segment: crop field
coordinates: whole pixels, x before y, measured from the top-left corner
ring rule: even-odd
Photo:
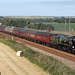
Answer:
[[[36,18],[34,19],[45,18],[53,18],[55,17],[45,16],[6,16],[4,17],[11,18],[20,18],[24,19],[22,18],[27,19],[33,19]]]
[[[65,31],[66,30],[67,32],[69,32],[69,23],[66,23],[66,25],[65,25],[65,23],[52,23],[51,22],[49,23],[49,22],[45,22],[44,24],[49,24],[54,26],[54,29],[55,31]],[[75,31],[75,23],[70,23],[71,31],[72,29]],[[65,27],[66,26],[66,27]]]

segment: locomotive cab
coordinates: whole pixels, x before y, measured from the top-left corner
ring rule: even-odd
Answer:
[[[72,39],[72,48],[75,52],[75,36],[73,36]]]
[[[72,52],[75,53],[75,36],[73,36],[69,39],[69,43],[71,47]]]

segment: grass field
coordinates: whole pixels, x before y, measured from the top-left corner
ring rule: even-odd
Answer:
[[[52,23],[51,22],[49,23],[49,22],[45,22],[44,24],[50,24],[54,26],[54,29],[55,31],[65,31],[66,30],[66,32],[69,32],[69,23],[68,23],[65,25],[65,23]],[[72,30],[73,29],[75,31],[75,23],[70,23],[70,27],[72,28],[70,30]],[[66,27],[65,27],[66,26]]]
[[[54,29],[55,31],[65,31],[66,30],[66,32],[69,32],[69,23],[68,23],[65,25],[65,23],[55,23],[55,22],[43,22],[43,24],[46,24],[46,25],[50,24],[50,25],[54,26]],[[70,27],[72,28],[70,30],[72,30],[73,29],[75,31],[75,23],[70,23]],[[31,23],[32,26],[34,23]],[[66,26],[66,27],[65,27]]]

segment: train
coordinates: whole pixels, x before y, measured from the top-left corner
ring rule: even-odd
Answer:
[[[0,32],[1,32],[13,35],[14,36],[20,37],[28,40],[33,41],[37,43],[52,47],[57,48],[57,49],[72,53],[74,53],[75,55],[75,36],[66,35],[62,34],[59,34],[47,33],[43,31],[31,30],[26,29],[22,28],[12,27],[10,26],[0,25]]]

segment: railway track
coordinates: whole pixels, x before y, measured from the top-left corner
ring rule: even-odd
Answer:
[[[24,44],[31,45],[29,46],[35,47],[46,52],[53,54],[66,59],[71,61],[75,62],[75,55],[73,54],[72,54],[59,50],[49,47],[39,44],[35,43],[36,42],[31,42],[27,40],[16,37],[11,35],[0,32],[0,36],[2,36],[12,39],[13,39]],[[14,38],[12,38],[12,37],[13,37]]]

